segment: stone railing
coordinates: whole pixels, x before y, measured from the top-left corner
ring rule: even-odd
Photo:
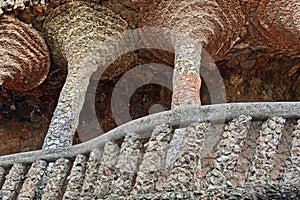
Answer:
[[[284,198],[289,199],[300,199],[300,102],[283,102],[281,103],[243,103],[221,104],[173,110],[155,114],[132,121],[87,142],[66,148],[62,148],[54,150],[42,150],[9,155],[0,157],[0,199],[7,199],[206,199],[214,198],[251,199],[263,198],[268,199]]]

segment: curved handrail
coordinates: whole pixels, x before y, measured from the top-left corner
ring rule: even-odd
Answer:
[[[125,136],[129,132],[134,132],[142,136],[146,137],[145,133],[150,130],[152,130],[158,125],[167,123],[173,126],[185,126],[194,122],[217,122],[222,123],[226,120],[229,120],[241,114],[250,115],[254,119],[259,119],[261,120],[276,116],[280,116],[286,118],[300,118],[300,102],[257,102],[253,103],[237,103],[217,104],[198,107],[189,107],[182,109],[171,110],[146,116],[129,122],[118,127],[104,134],[84,143],[78,144],[70,147],[51,150],[41,150],[19,153],[3,156],[0,157],[0,166],[8,166],[17,163],[32,163],[37,160],[45,160],[52,161],[62,157],[70,158],[80,154],[86,154],[95,148],[99,148],[104,146],[106,142],[118,140]]]

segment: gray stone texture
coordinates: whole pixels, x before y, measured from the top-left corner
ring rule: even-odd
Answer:
[[[131,132],[127,134],[121,147],[120,152],[119,158],[116,167],[116,171],[117,179],[112,182],[112,192],[118,196],[125,196],[129,195],[133,185],[133,179],[134,175],[138,172],[138,167],[142,157],[142,151],[141,153],[142,144],[140,136],[135,133]]]
[[[184,128],[176,129],[169,148],[167,152],[166,165],[166,176],[167,178],[166,183],[163,187],[164,190],[169,191],[182,191],[184,192],[189,191],[193,191],[197,189],[197,183],[200,177],[197,177],[197,173],[202,170],[198,168],[200,167],[199,162],[201,162],[200,158],[200,154],[206,132],[208,127],[208,123],[196,123]]]
[[[163,123],[148,130],[152,132],[151,136],[146,134],[131,132],[120,133],[121,128],[129,125],[124,125],[115,132],[119,137],[102,136],[104,146],[99,145],[96,149],[78,154],[74,157],[51,159],[47,159],[43,162],[33,160],[32,167],[26,164],[16,164],[10,169],[8,165],[3,166],[2,174],[7,172],[1,194],[21,199],[27,198],[46,199],[152,199],[236,199],[277,198],[281,195],[285,195],[286,199],[299,199],[299,121],[294,115],[286,119],[282,117],[272,117],[265,120],[254,115],[238,115],[223,125],[221,120],[215,120],[200,122],[193,122],[187,125],[179,123],[175,126]],[[147,117],[132,122],[141,130],[145,124],[149,125],[151,117]],[[213,140],[216,145],[206,144],[206,140]],[[218,138],[218,126],[222,126],[220,138]],[[158,118],[169,112],[156,114]],[[68,151],[67,147],[57,151]],[[195,109],[188,112],[195,113]],[[44,169],[46,175],[41,174]],[[273,103],[277,106],[283,104]],[[203,154],[203,149],[208,153]],[[74,161],[69,164],[69,159]],[[198,114],[198,120],[202,117]],[[25,168],[29,169],[27,174]],[[226,106],[222,105],[225,111]],[[275,108],[273,113],[277,113]],[[126,137],[122,137],[123,133]]]
[[[76,157],[72,167],[71,172],[67,179],[68,181],[66,190],[63,197],[64,200],[75,199],[73,200],[78,199],[79,196],[83,185],[84,173],[86,169],[86,164],[87,160],[86,156],[80,154],[76,156]]]
[[[286,120],[280,117],[273,117],[265,122],[262,126],[262,130],[260,131],[260,135],[258,139],[256,148],[248,176],[247,184],[269,184],[271,180],[272,174],[271,176],[273,166],[275,165],[274,161],[277,153],[278,147],[282,134],[285,123]]]
[[[112,192],[113,194],[112,182],[117,178],[116,169],[116,165],[118,162],[119,155],[120,153],[120,149],[118,145],[112,142],[107,142],[104,148],[103,155],[102,154],[101,164],[98,170],[98,177],[96,183],[96,188],[94,192],[94,198],[98,198],[103,199],[107,198]]]
[[[21,164],[14,164],[10,170],[8,175],[6,175],[4,184],[3,185],[0,191],[0,199],[5,200],[13,199],[17,194],[17,190],[23,180],[24,180],[25,166]]]
[[[98,170],[101,164],[100,162],[102,155],[102,151],[99,149],[94,149],[90,154],[89,159],[88,159],[85,173],[83,183],[82,189],[80,195],[81,198],[84,199],[91,199],[96,188],[96,184],[97,180]]]
[[[64,182],[67,177],[67,173],[70,166],[69,167],[70,163],[69,159],[61,158],[56,161],[55,161],[53,169],[50,175],[48,180],[43,192],[41,200],[55,200],[62,197],[61,191],[64,185]]]
[[[300,120],[298,120],[296,128],[292,134],[292,142],[289,157],[287,161],[286,162],[286,166],[283,179],[283,183],[286,184],[292,184],[299,185],[300,183]]]
[[[32,164],[28,172],[25,177],[25,180],[23,184],[17,199],[33,199],[35,196],[38,189],[38,187],[41,183],[42,178],[44,174],[47,164],[45,161],[41,160],[39,161],[37,161]]]
[[[215,153],[214,152],[213,166],[210,170],[206,176],[206,187],[209,189],[213,189],[225,187],[232,187],[231,179],[232,179],[235,173],[235,168],[237,164],[238,159],[243,147],[243,143],[244,143],[247,136],[252,117],[242,115],[233,120],[227,125],[224,127],[224,131]]]
[[[1,184],[4,179],[5,169],[2,167],[0,167],[0,182]]]
[[[194,122],[201,121],[222,122],[226,120],[231,120],[241,114],[250,116],[254,119],[267,119],[276,116],[280,116],[284,118],[299,118],[300,114],[300,102],[260,102],[258,103],[240,103],[220,104],[197,107],[197,108],[192,107],[183,109],[173,110],[163,112],[134,120],[116,128],[94,139],[81,144],[69,147],[63,149],[43,150],[14,154],[0,157],[1,166],[8,166],[17,163],[31,163],[37,160],[55,160],[61,157],[74,157],[78,154],[84,154],[95,148],[103,147],[109,141],[114,141],[122,138],[129,132],[134,132],[142,136],[150,130],[153,130],[156,126],[167,123],[173,126],[179,124],[186,126]]]
[[[86,59],[91,57],[96,48],[100,46],[102,41],[109,37],[117,34],[127,29],[128,25],[123,19],[108,8],[99,6],[98,10],[93,9],[82,2],[76,2],[74,3],[66,4],[54,10],[45,20],[44,25],[46,39],[51,49],[54,60],[57,64],[67,63],[68,67],[68,73],[67,78],[61,93],[43,145],[43,149],[55,149],[59,147],[64,147],[71,146],[78,123],[79,119],[79,115],[85,100],[85,96],[91,75],[100,67],[104,67],[106,61],[110,59],[108,55],[113,55],[112,46],[103,45],[106,49],[100,48],[105,52],[105,56],[103,55],[96,59],[89,61]]]
[[[171,132],[172,130],[170,126],[164,123],[163,125],[155,127],[150,138],[149,142],[145,144],[146,151],[144,155],[142,163],[137,174],[136,182],[133,190],[131,194],[143,194],[153,192],[159,192],[163,191],[163,185],[166,181],[166,172],[165,167],[166,151],[168,150],[171,139]]]

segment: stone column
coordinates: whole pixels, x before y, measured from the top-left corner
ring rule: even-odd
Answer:
[[[89,81],[91,76],[102,64],[106,62],[109,57],[115,53],[110,47],[104,47],[100,50],[105,52],[106,57],[91,59],[87,60],[86,58],[90,58],[95,49],[99,47],[102,42],[107,38],[122,32],[128,28],[127,24],[122,18],[106,7],[101,7],[95,10],[82,2],[74,2],[59,7],[52,12],[45,20],[44,27],[46,39],[52,50],[53,60],[59,64],[65,63],[68,67],[68,75],[64,86],[60,94],[59,100],[52,119],[46,136],[44,142],[43,149],[53,149],[72,145],[73,138],[78,125],[79,117],[85,98],[85,94],[89,85]]]
[[[187,106],[201,106],[200,94],[201,80],[200,76],[200,72],[201,50],[202,50],[200,45],[198,46],[190,41],[183,41],[176,38],[175,45],[175,64],[173,78],[173,88],[172,105],[172,109],[180,108]]]

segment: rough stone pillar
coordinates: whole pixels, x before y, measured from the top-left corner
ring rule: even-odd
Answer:
[[[85,98],[85,94],[88,88],[90,76],[97,70],[99,63],[105,62],[106,58],[99,58],[88,63],[85,59],[90,56],[94,49],[100,45],[107,37],[120,33],[127,29],[127,23],[120,17],[106,7],[101,7],[95,10],[82,2],[76,2],[63,5],[54,10],[45,20],[44,26],[46,38],[52,50],[54,61],[59,64],[66,63],[68,66],[68,75],[64,86],[60,94],[59,100],[48,130],[48,132],[44,141],[43,149],[52,149],[69,146],[72,144],[73,137],[77,128],[79,117]],[[108,52],[108,48],[104,50],[108,57],[114,52]]]
[[[175,43],[175,65],[173,77],[173,88],[172,105],[172,109],[188,106],[197,106],[201,105],[200,94],[201,81],[200,72],[201,48],[197,48],[195,44],[189,42],[184,45],[184,41],[177,40]]]
[[[201,49],[192,45],[196,42],[201,44],[215,61],[220,58],[239,40],[238,36],[240,32],[242,23],[244,25],[244,19],[239,0],[199,0],[195,1],[187,0],[154,0],[150,2],[147,0],[139,0],[141,19],[141,26],[147,26],[165,28],[181,34],[193,40],[191,43],[182,37],[176,37],[174,48],[175,50],[175,66],[172,107],[175,108],[193,105],[200,105],[199,89],[201,84],[199,72]],[[163,53],[156,56],[165,58]]]

